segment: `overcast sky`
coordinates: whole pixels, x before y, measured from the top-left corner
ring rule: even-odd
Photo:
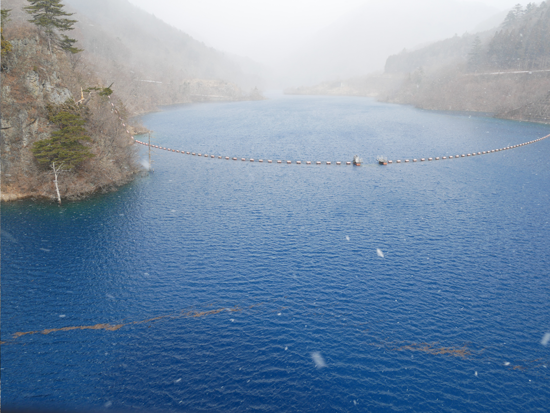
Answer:
[[[265,64],[269,58],[282,53],[281,49],[289,49],[299,39],[306,39],[344,15],[370,0],[129,0],[130,2],[151,13],[168,23],[182,30],[210,46],[222,51],[248,57]],[[527,1],[515,0],[478,0],[478,2],[493,6],[499,10],[510,8],[519,1],[523,4]],[[415,0],[403,0],[409,3]]]

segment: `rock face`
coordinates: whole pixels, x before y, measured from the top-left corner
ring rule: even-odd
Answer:
[[[9,39],[12,45],[12,50],[3,62],[1,94],[1,200],[6,201],[28,197],[54,199],[55,195],[52,177],[47,169],[37,163],[31,150],[35,141],[49,138],[55,127],[48,121],[48,106],[59,106],[68,101],[74,102],[73,96],[83,87],[96,86],[97,79],[74,71],[68,56],[60,52],[51,54],[35,31],[28,29],[22,37]],[[62,198],[77,199],[98,191],[112,189],[129,181],[138,170],[131,140],[121,129],[116,127],[118,120],[112,112],[106,99],[97,97],[91,100],[83,112],[87,121],[88,134],[92,137],[91,148],[95,156],[81,165],[76,170],[64,173],[60,179]],[[117,150],[106,151],[107,141],[117,143]]]
[[[509,111],[497,114],[497,117],[508,119],[523,121],[543,123],[550,124],[550,91],[545,97],[534,102],[532,102],[519,108]]]

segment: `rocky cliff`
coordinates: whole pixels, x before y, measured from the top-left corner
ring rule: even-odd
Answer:
[[[38,198],[55,199],[55,193],[51,173],[37,163],[31,150],[34,143],[38,140],[49,138],[52,131],[57,129],[48,121],[48,110],[80,99],[81,89],[101,86],[101,81],[89,73],[76,70],[71,58],[63,52],[49,52],[47,45],[33,27],[25,26],[6,31],[6,36],[13,48],[2,61],[1,86],[1,201],[25,198]],[[89,144],[94,157],[84,162],[77,169],[62,174],[59,181],[61,197],[65,199],[78,199],[99,191],[111,190],[129,181],[138,171],[135,146],[113,112],[107,98],[87,93],[87,103],[78,107],[86,122],[87,133],[92,138]],[[118,100],[114,94],[112,100]],[[123,108],[122,102],[118,104]]]

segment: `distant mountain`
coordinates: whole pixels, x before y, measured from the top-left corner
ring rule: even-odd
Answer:
[[[281,82],[291,85],[309,85],[328,80],[343,79],[383,70],[386,59],[389,55],[399,53],[404,47],[408,49],[468,31],[473,31],[474,27],[495,15],[499,10],[476,2],[428,0],[411,1],[397,0],[370,0],[363,6],[348,14],[307,41],[280,66]]]

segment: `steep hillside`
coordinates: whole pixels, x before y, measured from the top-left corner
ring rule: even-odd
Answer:
[[[491,112],[500,117],[549,123],[547,109],[550,84],[550,2],[543,2],[537,6],[531,3],[525,8],[516,6],[497,30],[476,35],[468,35],[439,42],[417,51],[389,57],[386,64],[387,73],[400,73],[408,76],[398,89],[386,95],[384,101],[410,104],[429,109],[457,110]]]
[[[97,74],[105,86],[114,83],[118,95],[133,115],[155,110],[162,105],[224,99],[228,101],[253,99],[258,96],[250,93],[262,81],[255,76],[245,74],[234,61],[220,52],[208,47],[131,4],[126,0],[64,0],[68,10],[76,12],[75,18],[79,21],[70,35],[79,41],[77,45],[85,51],[73,62],[76,67]],[[28,3],[24,0],[2,0],[2,6],[13,10],[13,24],[23,24],[29,17],[20,10]]]
[[[59,128],[52,121],[52,115],[65,111],[75,113],[85,124],[85,133],[91,138],[80,143],[93,157],[82,162],[74,169],[61,172],[58,180],[61,199],[78,199],[97,192],[109,191],[130,181],[140,169],[137,163],[136,148],[118,117],[113,111],[108,98],[97,93],[85,93],[87,100],[79,105],[74,102],[80,99],[81,87],[96,87],[101,81],[91,73],[75,70],[69,55],[59,50],[49,51],[48,43],[34,26],[13,24],[9,22],[3,35],[11,43],[11,50],[2,57],[1,87],[1,138],[0,142],[1,180],[1,197],[2,201],[26,198],[37,198],[56,199],[56,193],[51,168],[47,165],[40,165],[32,152],[35,142],[49,139]],[[123,103],[114,95],[111,100],[117,103],[124,122],[127,122]]]

